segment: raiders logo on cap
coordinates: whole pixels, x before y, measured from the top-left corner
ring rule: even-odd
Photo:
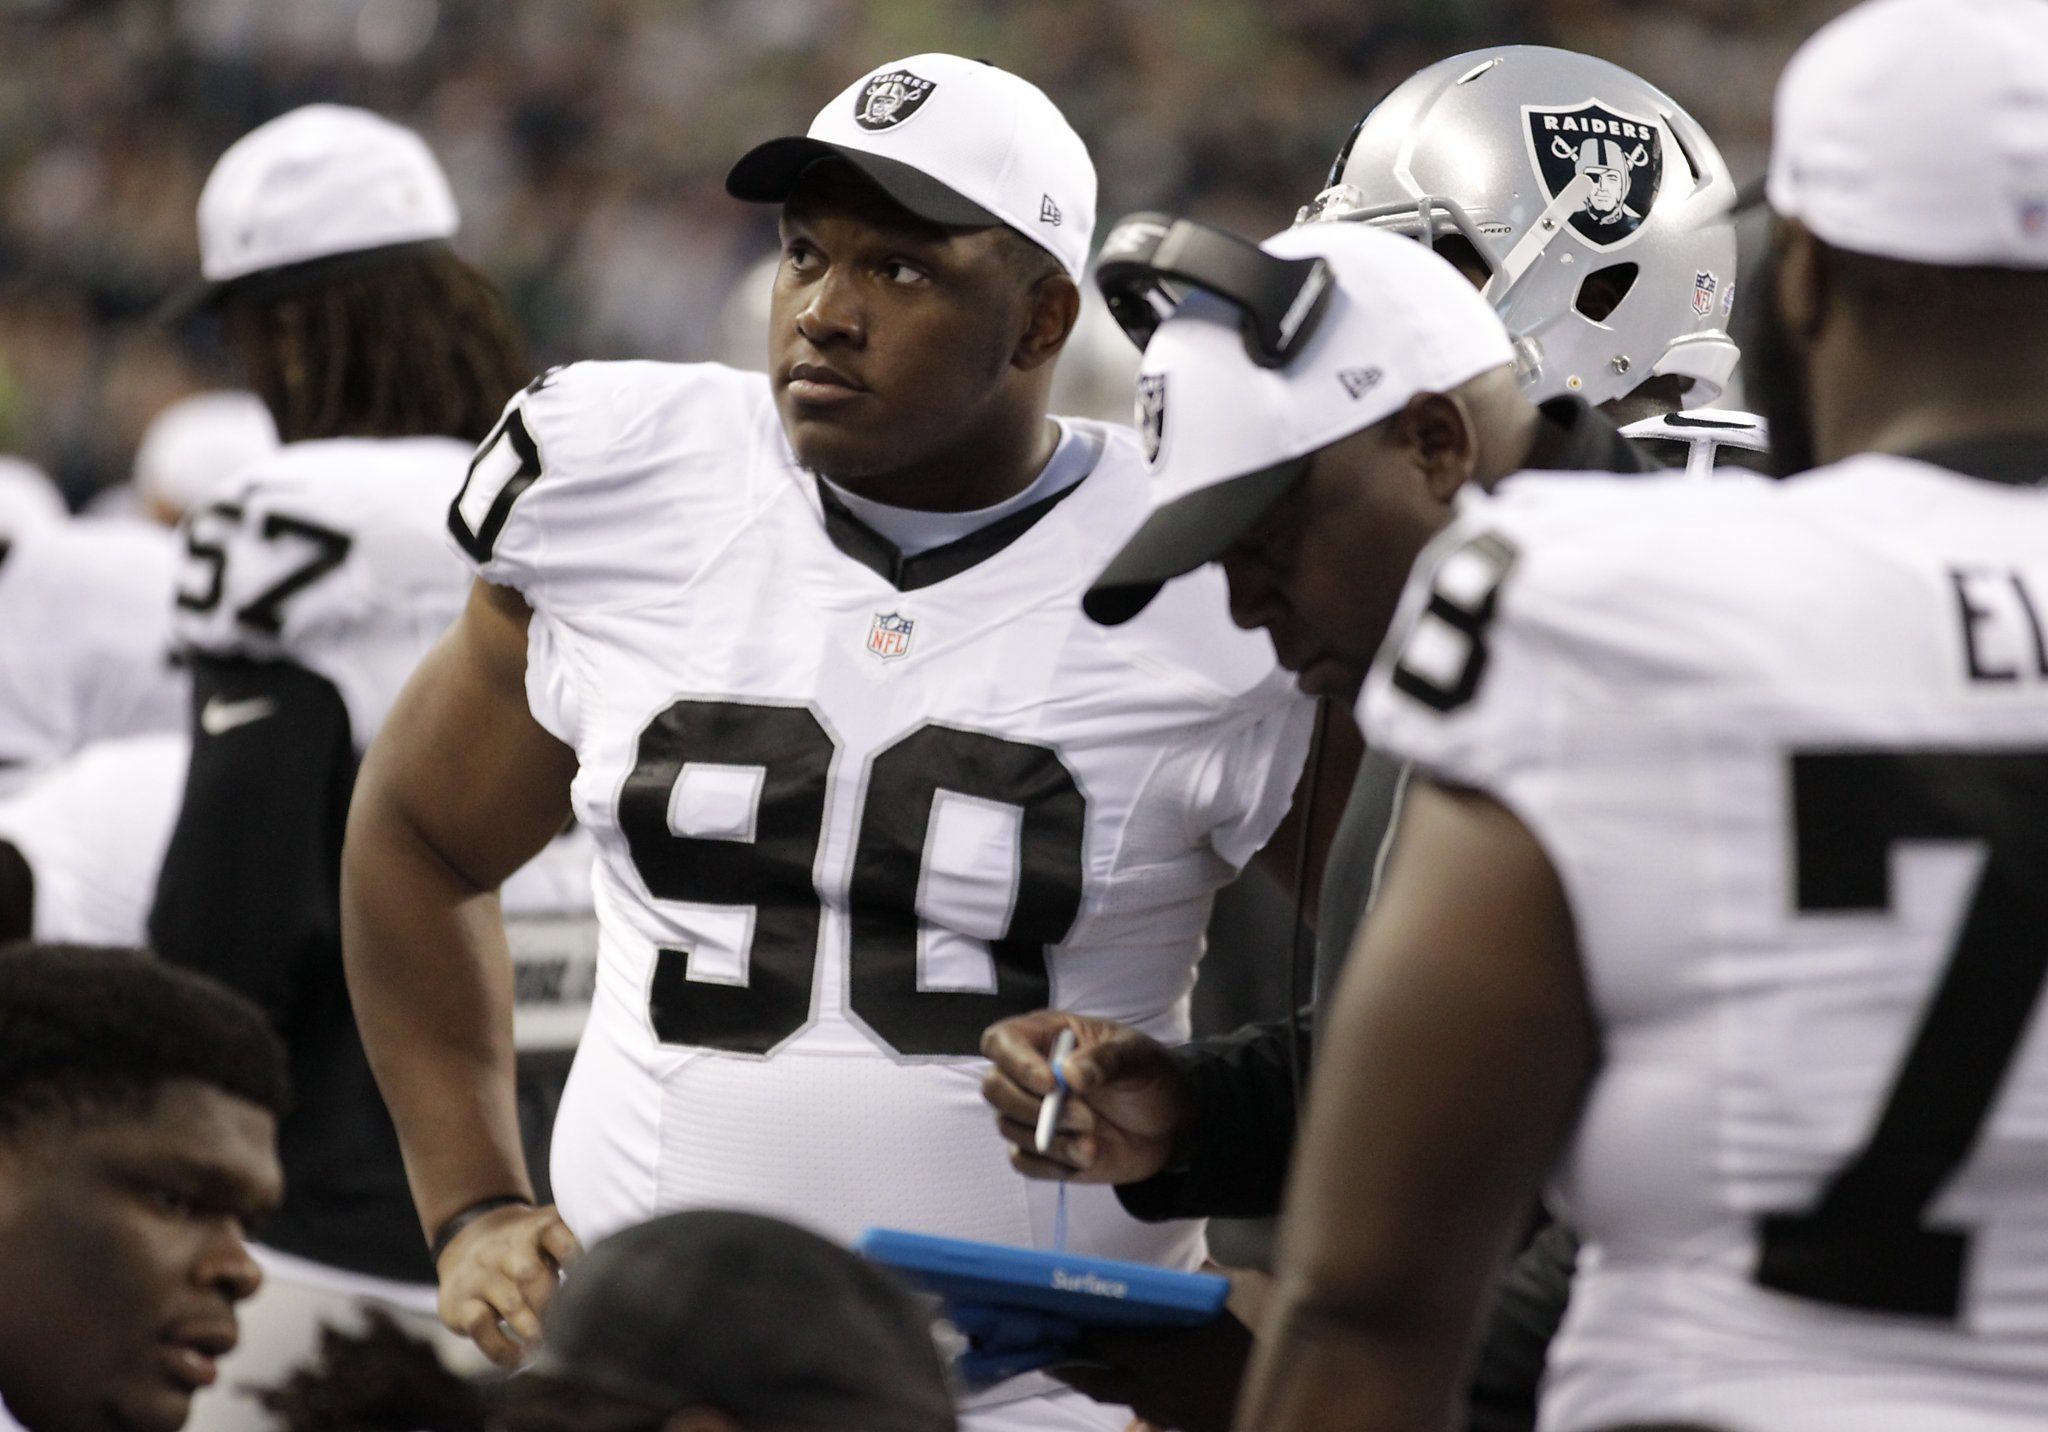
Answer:
[[[855,97],[857,124],[871,132],[895,128],[916,112],[935,89],[935,82],[924,79],[907,70],[897,69],[873,75]]]
[[[1164,374],[1140,375],[1137,385],[1135,420],[1143,440],[1148,464],[1156,464],[1162,447],[1165,416],[1166,378]]]
[[[1590,100],[1576,106],[1523,106],[1525,134],[1536,171],[1551,200],[1582,173],[1593,179],[1593,190],[1568,221],[1575,232],[1599,247],[1614,247],[1633,238],[1656,199],[1662,172],[1661,133],[1657,122]]]

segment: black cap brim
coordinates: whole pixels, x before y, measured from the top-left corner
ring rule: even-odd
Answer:
[[[310,291],[336,281],[436,251],[450,249],[448,241],[439,238],[407,241],[323,256],[226,280],[199,279],[180,288],[155,308],[153,322],[170,327],[200,312],[215,309],[228,302],[260,304]]]
[[[821,160],[838,158],[853,167],[909,212],[931,222],[950,227],[986,227],[1005,223],[1002,219],[921,170],[900,161],[804,136],[791,136],[768,141],[743,154],[726,176],[726,190],[732,197],[751,202],[776,203],[786,202],[804,173]]]
[[[1099,625],[1119,625],[1138,615],[1166,582],[1221,557],[1307,470],[1310,458],[1303,456],[1196,490],[1161,507],[1147,519],[1083,596],[1083,610]]]

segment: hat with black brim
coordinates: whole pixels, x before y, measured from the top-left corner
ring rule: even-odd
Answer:
[[[223,280],[199,279],[185,285],[158,305],[152,316],[157,325],[171,326],[199,313],[217,309],[228,303],[264,304],[311,291],[346,278],[385,267],[419,255],[452,247],[444,240],[426,238],[320,257]]]
[[[1306,471],[1312,458],[1301,456],[1187,493],[1153,511],[1083,596],[1083,610],[1093,621],[1106,626],[1120,625],[1138,615],[1167,581],[1220,558]]]
[[[730,196],[750,202],[781,203],[789,198],[806,172],[822,161],[837,159],[847,163],[910,213],[946,227],[986,227],[1005,223],[1003,219],[913,165],[891,158],[805,136],[790,136],[764,142],[745,154],[728,173],[725,186]]]

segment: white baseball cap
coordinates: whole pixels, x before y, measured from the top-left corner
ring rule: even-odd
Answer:
[[[25,459],[0,453],[0,542],[5,542],[37,528],[63,521],[70,515],[61,494],[44,470]]]
[[[199,504],[207,494],[274,450],[279,444],[271,411],[254,394],[235,390],[196,393],[169,404],[152,419],[139,444],[132,474],[137,493],[181,513]]]
[[[1492,308],[1453,266],[1410,238],[1359,224],[1318,224],[1282,231],[1259,246],[1264,252],[1285,259],[1323,258],[1328,266],[1333,290],[1313,332],[1284,366],[1265,366],[1250,352],[1237,308],[1203,291],[1191,292],[1148,342],[1138,381],[1138,422],[1146,437],[1153,485],[1151,514],[1084,596],[1084,608],[1095,621],[1114,626],[1138,614],[1164,582],[1218,558],[1302,475],[1312,453],[1395,414],[1417,394],[1448,391],[1513,359],[1510,337]]]
[[[1918,264],[2048,268],[2048,7],[2039,0],[1870,0],[1824,25],[1792,56],[1777,87],[1767,195],[1774,212],[1800,221],[1820,239],[1845,250]]]
[[[746,201],[786,201],[805,169],[824,157],[844,159],[910,212],[938,224],[957,227],[1008,226],[1051,253],[1078,283],[1086,263],[1094,230],[1097,180],[1086,146],[1053,102],[1030,82],[986,63],[943,53],[926,53],[883,65],[851,84],[820,111],[806,134],[767,141],[742,156],[727,176],[727,193]]]
[[[450,239],[459,227],[459,214],[447,178],[422,139],[411,130],[360,108],[316,103],[296,109],[255,128],[231,145],[214,167],[203,188],[197,209],[202,281],[179,294],[166,308],[166,317],[211,303],[232,285],[316,261],[357,255],[367,265]],[[333,277],[337,266],[303,274],[308,279]]]

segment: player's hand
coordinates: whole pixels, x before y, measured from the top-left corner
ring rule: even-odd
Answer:
[[[446,1326],[471,1338],[494,1363],[509,1369],[518,1367],[528,1346],[540,1341],[542,1314],[558,1288],[560,1273],[582,1255],[581,1245],[550,1204],[539,1208],[512,1206],[490,1212],[463,1228],[443,1251],[437,1265],[440,1316]]]
[[[1163,1045],[1136,1030],[1112,1021],[1045,1010],[1003,1020],[986,1029],[980,1047],[992,1066],[983,1079],[983,1096],[995,1108],[1013,1167],[1029,1177],[1121,1185],[1147,1178],[1166,1168],[1187,1116],[1187,1098],[1182,1078]],[[1078,1043],[1064,1066],[1071,1093],[1049,1152],[1039,1155],[1033,1145],[1040,1103],[1055,1087],[1048,1056],[1061,1029],[1072,1029]]]

